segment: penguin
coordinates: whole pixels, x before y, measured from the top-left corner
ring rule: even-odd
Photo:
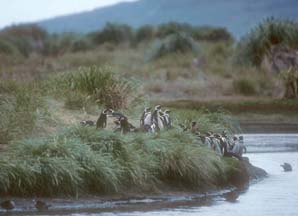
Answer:
[[[13,210],[15,208],[15,204],[14,201],[10,200],[7,200],[0,203],[1,208],[2,208],[8,211],[11,210]]]
[[[145,108],[140,118],[140,127],[143,128],[145,123],[145,118],[150,112],[151,114],[151,107],[147,108]]]
[[[160,126],[159,128],[158,120],[160,116],[161,110],[161,105],[157,105],[156,107],[155,105],[155,108],[152,114],[151,119],[152,125],[154,125],[154,129],[157,131],[160,131]]]
[[[86,120],[82,121],[79,123],[83,126],[94,126],[95,124],[95,122],[90,120]]]
[[[199,128],[196,121],[192,121],[191,126],[191,133],[196,134],[199,130]]]
[[[172,128],[172,121],[170,115],[171,111],[169,110],[165,110],[163,116],[166,128],[168,129]]]
[[[107,124],[107,114],[111,112],[111,110],[109,109],[104,109],[98,119],[96,123],[96,128],[99,129],[99,128],[101,129],[106,128]]]
[[[126,133],[130,132],[130,127],[131,127],[129,122],[128,121],[126,117],[120,117],[119,122],[120,120],[120,130],[122,134],[126,134]]]
[[[292,171],[292,167],[289,163],[285,163],[281,165],[280,164],[281,168],[282,166],[285,172],[289,172]]]

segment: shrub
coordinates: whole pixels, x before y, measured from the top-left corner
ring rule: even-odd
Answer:
[[[192,35],[195,40],[204,41],[217,42],[224,41],[229,42],[233,41],[233,37],[231,33],[226,30],[228,29],[224,28],[208,27],[197,27],[192,29]]]
[[[17,48],[14,44],[7,40],[2,38],[0,38],[0,54],[2,54],[14,56],[19,54],[19,52]]]
[[[126,107],[138,97],[138,93],[133,95],[132,94],[134,90],[135,86],[132,82],[123,78],[119,78],[109,67],[97,67],[85,67],[60,75],[56,76],[52,81],[50,85],[55,86],[53,90],[57,92],[56,93],[65,95],[65,92],[69,92],[76,91],[86,95],[84,97],[92,97],[94,102],[95,101],[102,105],[115,109],[117,109]],[[79,96],[79,102],[82,96]]]
[[[170,22],[168,23],[162,24],[157,27],[157,31],[156,36],[160,38],[164,38],[170,35],[177,34],[182,33],[180,32],[188,33],[186,34],[191,33],[192,29],[192,25],[191,27],[190,25],[185,23]]]
[[[165,39],[156,41],[151,48],[148,60],[152,60],[157,59],[169,54],[174,53],[199,52],[198,51],[198,46],[194,40],[193,39],[193,38],[184,33],[176,33],[178,34],[173,34],[166,37]]]
[[[153,27],[149,25],[144,25],[146,26],[143,26],[138,29],[137,30],[135,34],[135,42],[138,43],[142,42],[143,41],[147,41],[153,39],[154,35],[154,27]]]
[[[244,78],[239,78],[241,79],[234,80],[233,83],[233,87],[235,91],[236,92],[247,96],[254,95],[257,93],[257,89],[255,81],[250,79]]]
[[[102,31],[93,33],[89,35],[94,44],[99,45],[100,45],[107,42],[115,44],[118,44],[124,42],[130,42],[132,38],[132,30],[130,26],[126,25],[121,25],[117,24],[107,23],[103,30]]]
[[[262,61],[264,56],[270,51],[273,46],[279,45],[294,48],[298,48],[298,24],[292,21],[272,18],[268,18],[261,23],[245,36],[241,40],[238,44],[236,51],[236,63],[248,65],[249,64],[259,66]]]
[[[35,25],[18,25],[16,26],[8,27],[1,31],[0,36],[7,39],[9,41],[14,45],[23,56],[27,57],[29,56],[31,52],[35,51],[40,52],[42,49],[44,44],[47,37],[47,32],[41,28]]]

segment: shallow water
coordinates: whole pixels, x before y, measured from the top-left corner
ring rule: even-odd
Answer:
[[[298,215],[298,134],[250,134],[244,136],[248,151],[246,155],[250,160],[253,165],[260,167],[266,170],[269,174],[268,178],[253,184],[245,190],[241,191],[231,191],[227,190],[206,194],[201,194],[171,195],[155,197],[138,198],[127,200],[118,200],[101,202],[93,200],[86,200],[75,203],[64,200],[52,200],[55,204],[55,208],[48,212],[27,212],[21,211],[8,214],[2,212],[3,214],[12,215],[52,215],[75,216],[147,216],[151,215],[178,216],[192,216],[196,215],[221,216],[256,216],[260,215],[265,216],[284,216]],[[284,172],[280,166],[284,161],[290,163],[293,167],[293,172]]]

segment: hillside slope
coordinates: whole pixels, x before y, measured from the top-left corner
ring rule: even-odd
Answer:
[[[158,24],[171,21],[186,22],[195,25],[204,25],[223,26],[227,28],[237,37],[243,35],[254,25],[266,17],[271,16],[287,18],[298,20],[298,14],[296,13],[298,9],[298,1],[294,0],[265,0],[261,1],[253,0],[231,0],[227,1],[221,0],[212,0],[212,4],[210,0],[140,0],[135,2],[122,3],[111,6],[71,15],[64,16],[42,21],[38,24],[52,32],[63,32],[67,31],[80,32],[84,33],[100,29],[104,26],[106,22],[115,22],[128,24],[137,27],[144,24]]]

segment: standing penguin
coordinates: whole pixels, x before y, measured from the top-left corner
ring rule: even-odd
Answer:
[[[159,131],[160,131],[160,127],[159,122],[161,109],[161,105],[157,105],[154,110],[151,117],[152,127],[153,125],[154,130]]]
[[[98,119],[96,123],[96,127],[97,129],[102,128],[100,129],[106,128],[107,124],[107,114],[112,111],[109,109],[104,109]]]
[[[171,111],[170,110],[165,110],[164,113],[163,117],[164,115],[164,120],[166,128],[168,129],[172,128],[172,121],[170,115]]]
[[[151,107],[149,108],[145,108],[140,118],[140,127],[143,128],[144,128],[145,122],[145,117],[149,114],[151,113]]]

